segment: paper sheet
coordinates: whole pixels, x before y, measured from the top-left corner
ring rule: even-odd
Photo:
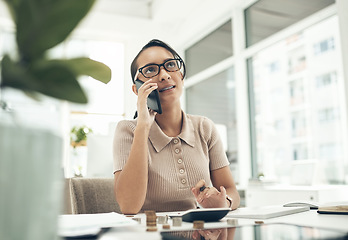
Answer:
[[[93,236],[98,234],[102,228],[121,227],[137,225],[137,222],[121,214],[113,212],[112,213],[90,214],[80,214],[64,215],[60,215],[58,219],[58,235],[62,237],[85,236]]]
[[[307,211],[309,211],[309,206],[295,207],[272,206],[271,206],[266,206],[262,207],[253,207],[239,208],[235,210],[228,213],[226,217],[231,218],[241,218],[260,219],[265,219],[277,217]]]

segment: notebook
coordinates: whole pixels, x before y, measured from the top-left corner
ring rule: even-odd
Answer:
[[[253,207],[239,208],[229,213],[228,213],[226,217],[229,218],[241,218],[260,219],[265,219],[283,216],[302,212],[311,210],[309,206],[293,207],[285,207],[277,205],[273,206]]]

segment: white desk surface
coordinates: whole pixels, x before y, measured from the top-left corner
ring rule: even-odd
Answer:
[[[318,214],[316,210],[310,210],[308,211],[279,217],[262,220],[265,223],[284,223],[314,227],[320,227],[348,232],[348,215],[340,215]],[[134,217],[141,217],[141,224],[132,227],[120,228],[112,228],[107,232],[100,236],[99,240],[115,240],[122,239],[133,240],[144,239],[159,240],[161,239],[160,232],[164,231],[161,224],[157,224],[158,232],[146,232],[146,218],[144,214],[139,214]],[[204,228],[219,228],[228,226],[233,228],[233,226],[227,224],[226,217],[219,222],[205,223]],[[173,227],[170,218],[168,223],[172,226],[170,230],[193,230],[193,224],[191,223],[183,222],[181,227]],[[255,224],[255,221],[261,221],[258,219],[244,219],[238,218],[237,226]],[[165,213],[157,213],[157,216],[166,215]]]

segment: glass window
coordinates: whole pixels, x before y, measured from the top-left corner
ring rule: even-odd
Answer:
[[[245,12],[246,40],[246,46],[248,47],[260,41],[285,28],[293,24],[330,5],[335,3],[335,0],[305,0],[307,1],[299,0],[260,0],[246,9]]]
[[[230,20],[224,24],[211,33],[207,36],[196,43],[185,51],[185,62],[187,66],[187,76],[189,77],[229,57],[233,55],[232,46],[232,21]]]
[[[332,84],[336,84],[336,72],[331,72],[327,73],[321,74],[316,77],[316,83],[318,88],[324,87],[326,86],[330,86]]]
[[[226,152],[231,163],[231,169],[237,182],[238,174],[239,173],[235,172],[237,152],[237,148],[236,115],[235,90],[234,69],[232,67],[195,85],[186,88],[186,112],[190,114],[206,116],[207,117],[214,121],[217,126],[226,148]]]
[[[252,117],[255,131],[253,143],[256,147],[254,156],[258,172],[270,177],[275,177],[285,182],[290,180],[283,175],[291,174],[283,169],[291,164],[296,160],[314,160],[326,170],[326,182],[331,183],[344,183],[344,174],[332,174],[342,172],[348,165],[347,157],[343,149],[347,144],[344,136],[346,127],[346,106],[344,94],[344,82],[342,74],[342,65],[340,61],[339,43],[338,16],[332,16],[259,52],[249,59],[249,80],[251,91],[252,106],[256,109]],[[277,63],[276,72],[272,66]]]
[[[335,45],[334,40],[331,36],[329,39],[326,39],[315,44],[314,45],[314,51],[315,55],[323,54],[324,53],[328,51],[333,50],[335,49]]]

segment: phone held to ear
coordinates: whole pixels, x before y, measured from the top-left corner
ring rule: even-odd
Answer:
[[[155,111],[160,114],[162,113],[162,110],[160,102],[159,93],[157,89],[154,89],[149,95],[147,101],[148,108],[149,108]],[[138,79],[136,79],[135,82],[137,91],[144,82],[143,82]]]

